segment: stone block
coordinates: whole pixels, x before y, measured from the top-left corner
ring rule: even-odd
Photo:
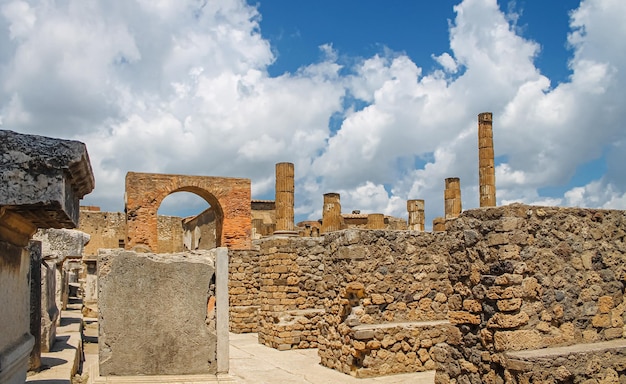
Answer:
[[[217,369],[216,358],[217,340],[215,320],[209,317],[207,305],[214,289],[215,258],[213,251],[206,251],[182,254],[142,254],[118,249],[114,250],[102,250],[98,257],[99,299],[99,354],[100,372],[101,376],[200,374],[215,373]]]
[[[64,140],[32,135],[26,135],[0,129],[0,202],[0,206],[9,206],[11,210],[25,218],[40,228],[73,228],[78,225],[79,199],[93,190],[95,183],[85,144],[76,141]]]

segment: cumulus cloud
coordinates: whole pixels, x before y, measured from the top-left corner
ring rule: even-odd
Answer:
[[[345,64],[330,42],[320,47],[321,59],[279,76],[270,76],[267,69],[277,58],[259,26],[260,11],[242,0],[187,1],[96,1],[34,2],[13,0],[0,5],[0,116],[2,129],[82,140],[88,147],[98,186],[86,202],[110,210],[122,210],[125,173],[131,171],[242,177],[252,178],[254,197],[272,197],[274,164],[285,160],[296,163],[296,212],[300,218],[319,218],[323,192],[341,192],[343,207],[406,217],[406,198],[425,198],[427,221],[442,215],[444,178],[461,177],[464,208],[477,207],[477,113],[493,111],[497,170],[498,203],[523,202],[625,208],[626,178],[622,170],[624,133],[626,52],[621,46],[626,30],[621,21],[626,15],[626,3],[618,0],[584,0],[571,15],[571,33],[563,38],[571,47],[570,79],[554,84],[535,64],[541,45],[522,36],[513,12],[503,14],[495,0],[464,0],[454,7],[456,14],[449,27],[450,51],[431,53],[438,68],[427,73],[430,63],[414,63],[406,54],[388,51]],[[567,184],[580,165],[606,155],[607,173],[558,197],[540,195],[541,188]],[[339,116],[340,126],[331,130],[328,121]]]

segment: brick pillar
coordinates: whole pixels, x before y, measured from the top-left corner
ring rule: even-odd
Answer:
[[[373,214],[368,214],[367,221],[367,229],[384,229],[385,227],[384,218],[384,214],[376,213],[371,213]]]
[[[445,225],[445,218],[441,217],[438,217],[433,219],[433,232],[441,232],[446,230]]]
[[[324,196],[324,203],[322,215],[322,224],[321,233],[325,233],[340,230],[342,222],[341,211],[340,198],[340,194],[336,193],[325,193]]]
[[[408,229],[416,231],[424,231],[425,220],[424,211],[424,200],[419,199],[417,200],[407,200],[408,222]]]
[[[462,210],[461,198],[460,179],[458,178],[445,178],[445,190],[444,194],[445,206],[445,219],[449,219],[458,217]]]
[[[494,158],[492,123],[492,113],[486,112],[478,114],[478,135],[479,157],[479,185],[480,207],[492,207],[496,206],[495,169]]]
[[[275,203],[276,209],[276,228],[274,234],[291,235],[297,235],[294,224],[294,163],[276,163]]]

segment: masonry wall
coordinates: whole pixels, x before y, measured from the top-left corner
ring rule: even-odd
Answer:
[[[168,253],[183,252],[183,233],[182,220],[180,217],[170,216],[164,216],[158,216],[157,225],[158,247],[160,253]]]
[[[447,221],[448,236],[454,241],[462,242],[464,251],[450,252],[449,277],[454,290],[448,301],[450,319],[462,333],[462,343],[448,349],[443,344],[436,354],[441,364],[437,381],[478,382],[582,382],[587,379],[625,381],[626,359],[623,354],[624,345],[612,352],[602,349],[605,341],[623,342],[626,303],[624,299],[626,215],[625,211],[537,207],[518,204],[504,207],[479,209],[464,212],[458,219]],[[592,347],[601,347],[596,354],[573,353],[567,358],[548,357],[533,361],[534,372],[528,370],[528,364],[512,364],[507,362],[521,361],[514,354],[549,347],[572,346],[572,352],[590,351]]]
[[[317,339],[319,332],[317,325],[324,311],[322,299],[324,290],[322,274],[323,269],[322,258],[325,251],[321,239],[290,237],[271,237],[260,241],[259,268],[259,325],[258,332],[259,342],[280,350],[299,348],[313,348],[317,346]]]
[[[258,245],[252,244],[255,249],[249,250],[229,250],[229,300],[230,312],[229,327],[231,332],[236,333],[248,333],[257,332],[258,328],[259,292],[259,254]]]
[[[105,212],[86,210],[81,209],[80,213],[78,229],[90,235],[90,239],[89,243],[85,245],[84,251],[84,255],[96,256],[99,248],[108,249],[123,247],[126,236],[126,221],[124,213],[118,212]]]
[[[446,241],[445,235],[404,231],[360,230],[347,230],[326,234],[324,245],[328,252],[324,259],[324,304],[326,313],[320,326],[319,353],[322,365],[359,377],[435,369],[435,363],[429,353],[431,347],[456,334],[447,321],[448,303],[452,288],[447,277],[448,263],[448,254],[459,243]]]

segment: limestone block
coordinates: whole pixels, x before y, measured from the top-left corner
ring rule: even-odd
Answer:
[[[84,248],[90,239],[90,235],[82,231],[71,229],[40,229],[33,235],[33,239],[42,242],[42,254],[47,258],[54,258],[61,261],[67,256],[79,256],[83,254]]]
[[[56,324],[59,317],[59,310],[57,306],[56,295],[56,267],[54,262],[44,262],[41,266],[41,347],[42,352],[49,352],[53,345],[56,337]]]
[[[0,206],[8,206],[13,211],[28,219],[38,228],[72,228],[77,226],[79,210],[78,200],[93,190],[95,183],[85,144],[75,141],[64,140],[32,135],[26,135],[0,129],[0,202]]]
[[[102,250],[98,257],[99,303],[99,359],[101,375],[162,375],[215,373],[217,340],[215,321],[209,315],[207,308],[213,290],[215,265],[214,252],[206,251],[181,254],[162,254],[138,253],[117,249],[113,250]]]

